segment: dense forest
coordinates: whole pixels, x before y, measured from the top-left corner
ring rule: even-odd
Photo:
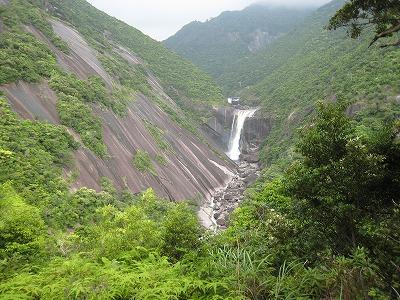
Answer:
[[[103,183],[104,191],[100,193],[85,189],[71,194],[59,177],[60,166],[68,161],[67,153],[74,145],[62,129],[52,128],[36,122],[19,121],[3,101],[1,113],[2,150],[1,223],[1,276],[0,291],[2,299],[126,299],[250,299],[335,298],[352,299],[365,298],[388,299],[395,296],[399,288],[399,244],[400,208],[395,199],[399,192],[400,152],[398,140],[399,123],[383,124],[378,128],[360,128],[344,114],[343,107],[332,104],[320,105],[312,127],[305,128],[296,149],[301,156],[284,175],[270,182],[261,183],[247,194],[247,201],[234,213],[229,230],[212,237],[200,228],[195,214],[189,204],[173,204],[159,198],[150,189],[138,197],[126,192],[117,192],[105,178]],[[50,136],[55,134],[54,144],[48,144]]]
[[[360,121],[370,123],[398,115],[398,106],[395,98],[399,93],[400,52],[391,48],[381,49],[377,47],[367,48],[374,34],[368,30],[355,40],[346,37],[346,30],[330,31],[326,29],[329,20],[342,5],[343,1],[335,0],[317,10],[297,28],[277,41],[264,51],[242,60],[221,76],[218,80],[227,90],[237,90],[245,99],[263,107],[268,115],[276,124],[273,131],[266,140],[262,158],[266,164],[287,165],[287,157],[293,157],[293,142],[297,127],[301,126],[313,110],[316,101],[324,99],[343,99],[351,104]],[[242,89],[238,90],[240,81]]]
[[[254,53],[260,52],[269,45],[301,23],[310,12],[312,8],[295,8],[277,7],[259,4],[254,4],[240,11],[232,11],[224,12],[220,15],[205,22],[195,21],[186,25],[178,32],[164,41],[165,45],[179,54],[187,58],[200,67],[217,78],[233,67],[237,61]]]
[[[127,25],[98,11],[83,0],[69,1],[10,0],[0,7],[0,86],[16,82],[46,82],[57,97],[58,125],[39,120],[24,120],[14,112],[5,95],[0,93],[0,299],[308,299],[398,299],[400,295],[400,164],[399,80],[399,48],[368,47],[375,34],[371,31],[353,41],[342,31],[331,33],[323,29],[343,3],[336,0],[315,12],[304,26],[274,42],[268,49],[248,60],[249,68],[257,66],[252,74],[241,61],[238,76],[249,80],[249,87],[239,92],[249,100],[262,105],[264,115],[274,116],[274,130],[265,142],[262,154],[265,169],[263,175],[245,194],[245,200],[232,214],[228,229],[215,234],[200,227],[194,201],[172,202],[161,198],[150,188],[138,194],[116,188],[108,178],[102,178],[100,193],[87,188],[70,189],[73,176],[65,176],[65,170],[73,164],[73,153],[83,145],[99,157],[107,158],[102,124],[93,107],[111,111],[122,118],[127,114],[130,93],[145,95],[169,115],[173,121],[190,131],[197,132],[195,127],[209,109],[223,100],[222,92],[212,79],[191,63]],[[68,55],[70,47],[52,31],[51,18],[61,19],[77,29],[99,53],[99,62],[115,81],[112,91],[101,77],[91,76],[84,80],[59,68],[54,50],[25,30],[28,25],[39,29],[58,50]],[[145,61],[144,65],[131,66],[114,53],[111,37]],[[149,153],[137,150],[131,164],[146,176],[155,172]],[[160,100],[147,79],[150,72],[159,78],[178,108]],[[171,146],[164,138],[162,129],[149,123],[145,126],[162,150],[168,152]],[[390,14],[400,19],[398,12],[389,7]],[[156,159],[162,164],[168,163],[163,155]],[[79,141],[73,137],[70,128],[80,135]],[[231,75],[227,73],[225,79],[229,87]],[[263,56],[263,64],[254,63]]]

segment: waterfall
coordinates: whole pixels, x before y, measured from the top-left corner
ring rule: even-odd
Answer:
[[[232,124],[231,133],[229,141],[227,156],[234,161],[238,161],[241,153],[240,148],[240,144],[241,136],[244,124],[247,118],[252,117],[258,109],[251,109],[249,110],[235,110],[234,118]]]

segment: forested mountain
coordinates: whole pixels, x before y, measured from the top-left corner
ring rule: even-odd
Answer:
[[[233,63],[219,78],[227,91],[242,94],[245,104],[261,106],[247,124],[263,119],[262,127],[247,128],[254,137],[259,129],[266,134],[261,153],[263,170],[256,184],[245,183],[246,176],[258,177],[259,168],[244,169],[214,149],[201,127],[205,121],[224,131],[238,124],[243,109],[224,106],[221,90],[211,77],[190,62],[128,25],[98,10],[83,0],[0,0],[0,299],[210,299],[245,300],[290,299],[397,299],[400,294],[400,49],[396,47],[382,49],[375,45],[368,47],[375,32],[370,31],[353,41],[342,30],[331,32],[325,29],[329,19],[345,2],[336,0],[315,11],[298,26],[255,53]],[[393,0],[352,1],[357,5],[378,6],[379,31],[400,22],[400,9]],[[236,202],[223,212],[227,217],[223,230],[211,231],[201,226],[197,214],[204,201],[209,203],[213,213],[225,202]],[[233,197],[218,192],[230,188],[242,194]],[[220,115],[209,118],[215,109]]]
[[[84,1],[20,1],[16,0],[0,7],[2,25],[1,42],[1,71],[0,79],[1,89],[13,108],[23,117],[65,125],[81,147],[73,153],[74,162],[67,172],[74,188],[84,186],[99,190],[101,177],[107,177],[120,189],[128,187],[133,192],[139,192],[150,186],[156,189],[159,194],[172,199],[182,199],[195,197],[222,183],[226,176],[217,168],[216,178],[209,177],[201,183],[192,181],[192,175],[201,169],[190,167],[191,172],[181,167],[183,157],[197,154],[199,145],[210,150],[201,139],[198,129],[200,121],[210,110],[211,105],[221,103],[223,99],[219,89],[210,77],[188,62],[137,30],[99,11]],[[180,135],[186,141],[192,141],[185,150],[180,148]],[[169,171],[177,175],[167,181],[160,181],[159,176],[164,177]],[[202,168],[216,168],[210,161],[204,160]],[[147,169],[138,166],[140,159],[145,160]],[[220,160],[214,152],[210,157],[215,162]],[[194,162],[185,158],[183,165],[188,166]],[[140,176],[145,171],[156,176]],[[9,179],[21,176],[17,174],[9,174]]]
[[[361,115],[386,118],[399,114],[397,103],[395,99],[400,92],[400,79],[398,75],[400,71],[400,53],[392,48],[384,49],[377,47],[368,48],[372,34],[367,32],[356,40],[348,39],[345,30],[329,31],[325,29],[331,16],[343,5],[344,1],[335,0],[317,10],[295,29],[276,41],[265,50],[241,60],[229,68],[218,80],[226,90],[240,92],[244,99],[263,106],[266,113],[275,120],[275,129],[267,139],[264,154],[265,161],[270,163],[281,157],[286,158],[292,156],[290,145],[293,141],[293,135],[298,127],[312,111],[315,103],[320,100],[333,99],[341,99],[352,103],[353,114],[357,111]],[[365,121],[369,119],[359,117]]]
[[[205,22],[196,21],[186,25],[179,31],[164,42],[166,46],[192,61],[197,65],[217,78],[226,71],[224,70],[235,64],[236,61],[264,49],[267,45],[272,44],[275,40],[291,30],[309,14],[311,10],[307,8],[299,9],[280,7],[268,6],[260,4],[254,4],[240,11],[232,11],[224,12],[219,16]]]

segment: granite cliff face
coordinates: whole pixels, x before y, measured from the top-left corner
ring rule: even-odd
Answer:
[[[132,95],[132,100],[124,117],[118,116],[112,111],[93,104],[92,109],[95,115],[101,119],[104,140],[108,153],[107,158],[100,158],[82,145],[74,154],[74,165],[65,172],[65,176],[73,175],[72,189],[84,187],[100,190],[100,181],[103,176],[111,179],[118,189],[128,189],[136,193],[151,187],[161,196],[173,200],[209,198],[214,190],[228,183],[235,166],[207,145],[207,136],[198,137],[180,126],[152,100],[142,94]],[[98,59],[98,52],[89,45],[76,29],[61,21],[52,18],[51,23],[55,33],[70,47],[70,53],[66,54],[56,48],[43,33],[33,26],[26,26],[25,30],[47,45],[55,55],[60,68],[67,72],[75,74],[82,80],[93,74],[101,77],[109,91],[113,89],[114,79],[107,73]],[[29,83],[21,81],[0,86],[12,107],[22,118],[43,120],[58,125],[60,121],[56,108],[57,97],[55,92],[51,90],[46,80],[39,83]],[[165,162],[159,163],[156,158],[160,151],[156,141],[145,124],[150,124],[162,129],[165,141],[171,146]],[[156,174],[142,173],[133,166],[132,159],[135,153],[140,150],[144,150],[150,155]],[[149,72],[148,81],[154,92],[161,101],[168,104],[175,112],[180,113],[174,101],[167,96],[157,78]],[[115,52],[129,64],[140,64],[142,60],[120,45],[115,44]],[[69,130],[74,137],[79,142],[79,135],[69,128]]]
[[[244,124],[242,135],[241,146],[242,159],[250,163],[255,163],[259,161],[259,154],[260,146],[265,139],[269,134],[272,128],[273,124],[272,119],[263,117],[260,112],[256,112],[254,116],[246,121]]]
[[[253,163],[258,162],[258,156],[259,148],[262,142],[268,135],[273,125],[272,120],[263,116],[261,112],[257,111],[251,118],[245,120],[240,141],[241,155],[241,159]],[[219,148],[222,151],[227,152],[228,150],[229,140],[231,136],[232,124],[234,122],[235,110],[238,108],[232,107],[221,107],[214,109],[213,116],[203,127],[203,131],[211,138],[215,146]]]
[[[259,152],[262,141],[269,134],[272,127],[272,120],[264,117],[258,108],[251,108],[238,106],[234,107],[226,107],[214,109],[214,115],[202,129],[212,138],[216,146],[227,154],[227,156],[234,160],[237,165],[236,172],[231,174],[231,179],[229,183],[222,188],[213,193],[212,198],[205,202],[201,207],[199,214],[203,226],[215,231],[227,228],[232,211],[239,206],[240,202],[244,199],[244,193],[245,189],[255,182],[260,175],[261,165],[259,162]]]
[[[220,107],[215,109],[207,124],[198,129],[191,127],[177,119],[185,114],[183,102],[191,100],[186,97],[170,98],[171,89],[179,95],[179,90],[165,83],[165,78],[155,76],[155,72],[162,72],[146,61],[145,56],[136,53],[130,43],[119,41],[112,32],[101,30],[99,41],[80,33],[81,28],[72,26],[74,22],[82,24],[82,20],[72,19],[68,22],[67,15],[56,13],[52,16],[44,14],[46,22],[56,37],[66,45],[69,51],[65,51],[54,43],[54,38],[31,22],[22,23],[21,29],[32,36],[52,53],[58,65],[53,71],[73,75],[82,80],[86,80],[94,75],[102,80],[107,95],[111,97],[115,91],[121,88],[120,75],[104,63],[105,58],[119,59],[124,64],[140,68],[147,88],[146,92],[128,91],[129,103],[124,114],[117,114],[110,108],[98,102],[91,102],[87,104],[93,115],[100,120],[102,136],[106,150],[106,156],[97,155],[84,145],[79,133],[71,127],[66,129],[81,146],[73,153],[73,164],[65,168],[64,175],[73,191],[85,186],[100,192],[103,177],[110,179],[119,190],[127,189],[136,194],[152,186],[158,195],[171,200],[195,199],[204,201],[212,198],[216,192],[227,187],[238,174],[238,165],[228,159],[226,154],[237,109],[233,107]],[[59,91],[53,90],[50,77],[45,77],[35,82],[17,81],[1,85],[0,89],[4,94],[11,106],[22,118],[43,121],[53,124],[64,124],[59,115]],[[258,146],[263,136],[267,135],[271,124],[257,115],[245,122],[240,140],[240,146],[243,159],[253,163],[258,161]],[[151,161],[153,172],[144,172],[134,165],[133,159],[140,151],[145,152]],[[65,2],[49,1],[44,9],[49,12],[60,12],[56,5],[65,5]],[[81,5],[83,9],[93,12],[95,8],[89,7],[81,1],[71,3]],[[147,38],[134,31],[139,41],[145,43]],[[162,53],[178,60],[175,54],[169,53],[164,47]],[[165,150],[160,148],[160,137],[167,146]],[[107,17],[96,11],[96,20]],[[182,62],[186,73],[189,62]],[[73,13],[70,18],[84,18]],[[12,5],[2,0],[1,5]],[[158,130],[156,136],[150,127]],[[69,12],[65,7],[61,12]],[[199,106],[207,106],[200,101]],[[194,71],[199,72],[193,65]],[[89,81],[82,81],[85,85]]]

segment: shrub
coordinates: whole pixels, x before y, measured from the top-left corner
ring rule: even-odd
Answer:
[[[60,92],[57,104],[57,108],[62,124],[63,124],[76,130],[80,134],[82,141],[88,148],[101,157],[104,157],[107,153],[106,147],[103,142],[102,127],[100,120],[92,114],[92,111],[90,107],[80,101],[74,96],[66,95]]]
[[[2,70],[0,74],[0,84],[3,84],[20,80],[24,80],[30,82],[37,82],[43,77],[50,77],[51,73],[56,67],[56,61],[55,57],[49,49],[35,38],[32,35],[20,32],[4,32],[0,34],[0,69]]]
[[[155,176],[157,176],[156,172],[153,165],[150,155],[146,151],[142,150],[138,150],[134,156],[133,160],[133,164],[140,172],[145,173],[149,172],[150,173]]]
[[[39,209],[33,206],[26,204],[22,198],[15,192],[10,183],[6,183],[1,185],[0,186],[0,259],[9,258],[15,256],[24,257],[27,261],[30,256],[34,256],[43,250],[43,237],[45,233],[45,224],[41,217],[41,213]]]
[[[200,244],[201,229],[196,216],[193,211],[192,212],[186,204],[177,204],[168,212],[163,223],[162,238],[163,242],[162,249],[163,254],[178,260],[188,253],[198,248]]]

